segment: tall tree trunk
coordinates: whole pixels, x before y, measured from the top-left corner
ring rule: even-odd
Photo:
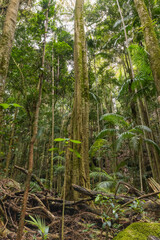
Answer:
[[[158,41],[153,25],[153,23],[150,17],[146,6],[144,2],[144,0],[134,0],[135,5],[139,16],[144,34],[144,37],[146,45],[147,51],[149,55],[150,62],[153,75],[155,83],[157,90],[159,102],[160,102],[160,60],[160,49]]]
[[[52,54],[52,135],[51,144],[51,148],[54,148],[54,49],[51,51],[53,51]],[[50,170],[50,190],[52,190],[53,184],[53,160],[54,152],[52,149],[51,154]]]
[[[18,12],[20,1],[21,0],[10,0],[7,10],[6,16],[5,18],[4,25],[2,33],[0,40],[0,103],[3,103],[3,99],[5,84],[6,79],[8,71],[10,56],[13,43],[16,25]],[[0,149],[2,145],[2,136],[1,131],[2,133],[3,117],[3,111],[1,107],[0,108]]]
[[[38,97],[36,105],[36,109],[35,112],[33,125],[31,139],[29,149],[28,171],[28,174],[26,179],[25,188],[23,199],[21,212],[18,230],[17,232],[17,236],[16,240],[20,240],[22,239],[24,223],[25,216],[27,203],[28,198],[28,194],[30,186],[31,177],[33,169],[33,165],[34,149],[34,145],[36,140],[38,129],[39,114],[41,102],[42,94],[42,87],[44,75],[43,72],[42,72],[39,79],[38,88]],[[42,69],[44,69],[45,63],[45,54],[46,40],[48,28],[48,10],[47,8],[46,13],[45,29],[43,46],[42,61]]]
[[[152,171],[153,176],[155,179],[155,180],[159,182],[160,181],[160,177],[159,170],[160,172],[159,165],[154,157],[152,158],[149,146],[146,142],[147,155],[148,154],[150,166]],[[134,73],[133,66],[131,56],[129,49],[128,36],[127,37],[126,27],[124,21],[124,20],[120,6],[118,0],[116,0],[117,2],[118,7],[122,21],[125,37],[127,50],[128,52],[129,61],[131,72],[131,79],[133,82],[135,75],[134,77]],[[138,96],[137,99],[137,104],[140,117],[141,123],[143,125],[145,125],[145,123],[143,115],[143,110],[141,106],[142,106],[142,101]],[[145,139],[146,137],[147,139],[147,135],[145,131],[143,131]],[[137,89],[135,91],[137,94]]]
[[[88,154],[89,146],[89,91],[88,76],[87,63],[86,48],[84,26],[84,21],[83,16],[84,12],[83,8],[84,2],[83,0],[76,0],[75,11],[75,25],[74,58],[75,80],[75,93],[73,110],[71,119],[70,128],[70,138],[72,139],[81,141],[81,144],[71,144],[71,148],[80,153],[81,157],[80,158],[74,153],[67,151],[66,162],[66,172],[65,170],[66,178],[66,198],[69,199],[76,200],[79,196],[72,188],[72,183],[77,184],[81,186],[89,188],[90,187],[89,170],[89,158]]]

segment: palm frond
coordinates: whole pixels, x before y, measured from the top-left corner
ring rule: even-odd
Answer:
[[[138,150],[139,142],[139,137],[137,136],[133,136],[135,137],[132,137],[130,141],[131,147],[133,147],[133,148],[136,152]]]
[[[113,192],[115,189],[116,185],[116,181],[105,181],[101,182],[97,184],[95,189],[100,191],[107,192]]]
[[[144,125],[139,125],[135,126],[135,129],[142,130],[148,132],[150,132],[151,134],[152,130],[150,128]]]
[[[117,130],[118,129],[114,129],[110,128],[111,129],[105,129],[100,132],[97,137],[97,140],[99,138],[103,138],[105,136],[112,136],[116,134]]]
[[[129,79],[125,81],[121,87],[121,88],[118,94],[118,98],[119,98],[125,94],[126,94],[127,91],[128,93],[129,86],[131,82],[131,79]]]
[[[128,139],[128,140],[134,137],[136,135],[134,133],[127,131],[128,132],[124,132],[118,136],[118,138],[116,142],[116,150],[118,151],[121,147],[125,140]]]
[[[153,141],[150,139],[144,139],[144,141],[151,144],[155,147],[159,154],[160,154],[160,147],[157,145],[159,144],[157,144]]]
[[[108,114],[104,114],[101,118],[101,120],[104,120],[117,125],[120,126],[121,126],[121,125],[126,127],[127,125],[128,127],[128,123],[126,122],[124,117],[118,114],[112,113],[106,113]]]
[[[114,180],[113,176],[110,175],[104,171],[100,172],[91,172],[90,174],[90,178],[92,178],[96,180],[98,180],[100,178],[105,180],[112,181]]]

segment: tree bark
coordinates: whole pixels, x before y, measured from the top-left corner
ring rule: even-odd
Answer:
[[[73,191],[72,184],[77,184],[81,186],[89,188],[90,187],[89,170],[89,158],[88,154],[89,146],[89,91],[88,76],[87,63],[86,48],[84,26],[83,14],[83,10],[84,0],[77,0],[75,8],[75,18],[74,53],[74,58],[75,80],[75,89],[74,104],[73,109],[70,126],[70,138],[72,139],[81,141],[81,144],[70,144],[70,147],[75,151],[80,152],[81,158],[77,157],[75,153],[71,153],[68,148],[66,159],[66,172],[65,170],[66,178],[66,199],[77,200],[79,196],[78,192]]]
[[[147,51],[149,55],[150,62],[153,75],[155,83],[157,89],[158,97],[160,98],[160,56],[160,49],[158,41],[153,25],[153,23],[150,17],[146,6],[144,2],[144,0],[134,0],[135,5],[139,16],[144,34],[144,38],[146,45]]]
[[[6,16],[5,18],[4,25],[2,33],[0,40],[0,103],[3,103],[3,98],[5,86],[6,79],[8,71],[10,56],[13,43],[16,26],[18,12],[20,1],[21,0],[10,0],[7,10]],[[2,136],[1,131],[2,133],[3,117],[3,111],[1,106],[0,109],[0,149],[2,145]]]

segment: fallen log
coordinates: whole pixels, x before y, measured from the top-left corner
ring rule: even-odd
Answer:
[[[160,203],[155,200],[157,199],[150,198],[154,196],[155,196],[160,193],[160,191],[147,194],[144,194],[138,197],[133,197],[129,196],[129,197],[125,195],[121,195],[109,194],[97,191],[93,191],[77,185],[73,184],[72,185],[72,186],[74,190],[79,192],[83,194],[91,197],[96,198],[97,195],[100,194],[103,196],[108,196],[106,197],[111,198],[117,200],[119,204],[123,204],[122,207],[125,207],[133,202],[137,200],[142,200],[142,199],[146,201],[143,206],[145,210],[149,209],[149,211],[153,211],[153,212],[157,211],[158,208],[159,210]]]

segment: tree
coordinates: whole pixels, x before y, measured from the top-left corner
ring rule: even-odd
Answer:
[[[0,103],[4,102],[3,101],[3,99],[5,84],[8,71],[10,56],[11,51],[13,43],[16,25],[18,12],[20,1],[21,0],[10,0],[7,10],[2,33],[0,40]],[[0,109],[0,146],[2,146],[2,139],[1,135],[2,129],[2,124],[3,114],[1,106]]]
[[[74,59],[75,81],[75,90],[73,111],[72,113],[70,125],[70,138],[74,140],[79,140],[82,144],[75,144],[73,143],[69,145],[73,150],[73,152],[67,151],[66,168],[65,175],[66,173],[66,198],[69,199],[76,200],[79,194],[72,190],[72,183],[89,188],[90,185],[89,180],[89,155],[88,157],[89,140],[89,93],[88,76],[87,65],[86,48],[84,26],[84,20],[83,18],[84,12],[83,8],[84,2],[83,0],[77,0],[75,7],[75,15],[74,44]]]
[[[31,177],[33,169],[33,164],[34,150],[34,146],[36,139],[38,130],[39,114],[42,97],[42,88],[44,76],[45,58],[46,41],[48,28],[48,14],[49,10],[50,0],[48,0],[46,9],[45,10],[45,24],[44,22],[45,27],[44,32],[44,38],[42,48],[42,71],[39,77],[39,80],[37,90],[37,94],[38,96],[36,100],[36,107],[35,109],[32,129],[30,142],[29,149],[28,169],[28,174],[26,180],[22,206],[20,218],[18,231],[17,232],[17,240],[21,240],[23,233],[24,221],[26,210],[27,202],[28,198],[28,194],[30,186]]]
[[[151,67],[157,90],[158,96],[159,101],[160,99],[160,67],[159,69],[160,63],[160,49],[157,37],[153,26],[153,22],[149,15],[147,8],[144,2],[144,0],[134,0],[135,5],[139,16],[144,34],[144,37],[146,45],[147,50],[149,55]]]

